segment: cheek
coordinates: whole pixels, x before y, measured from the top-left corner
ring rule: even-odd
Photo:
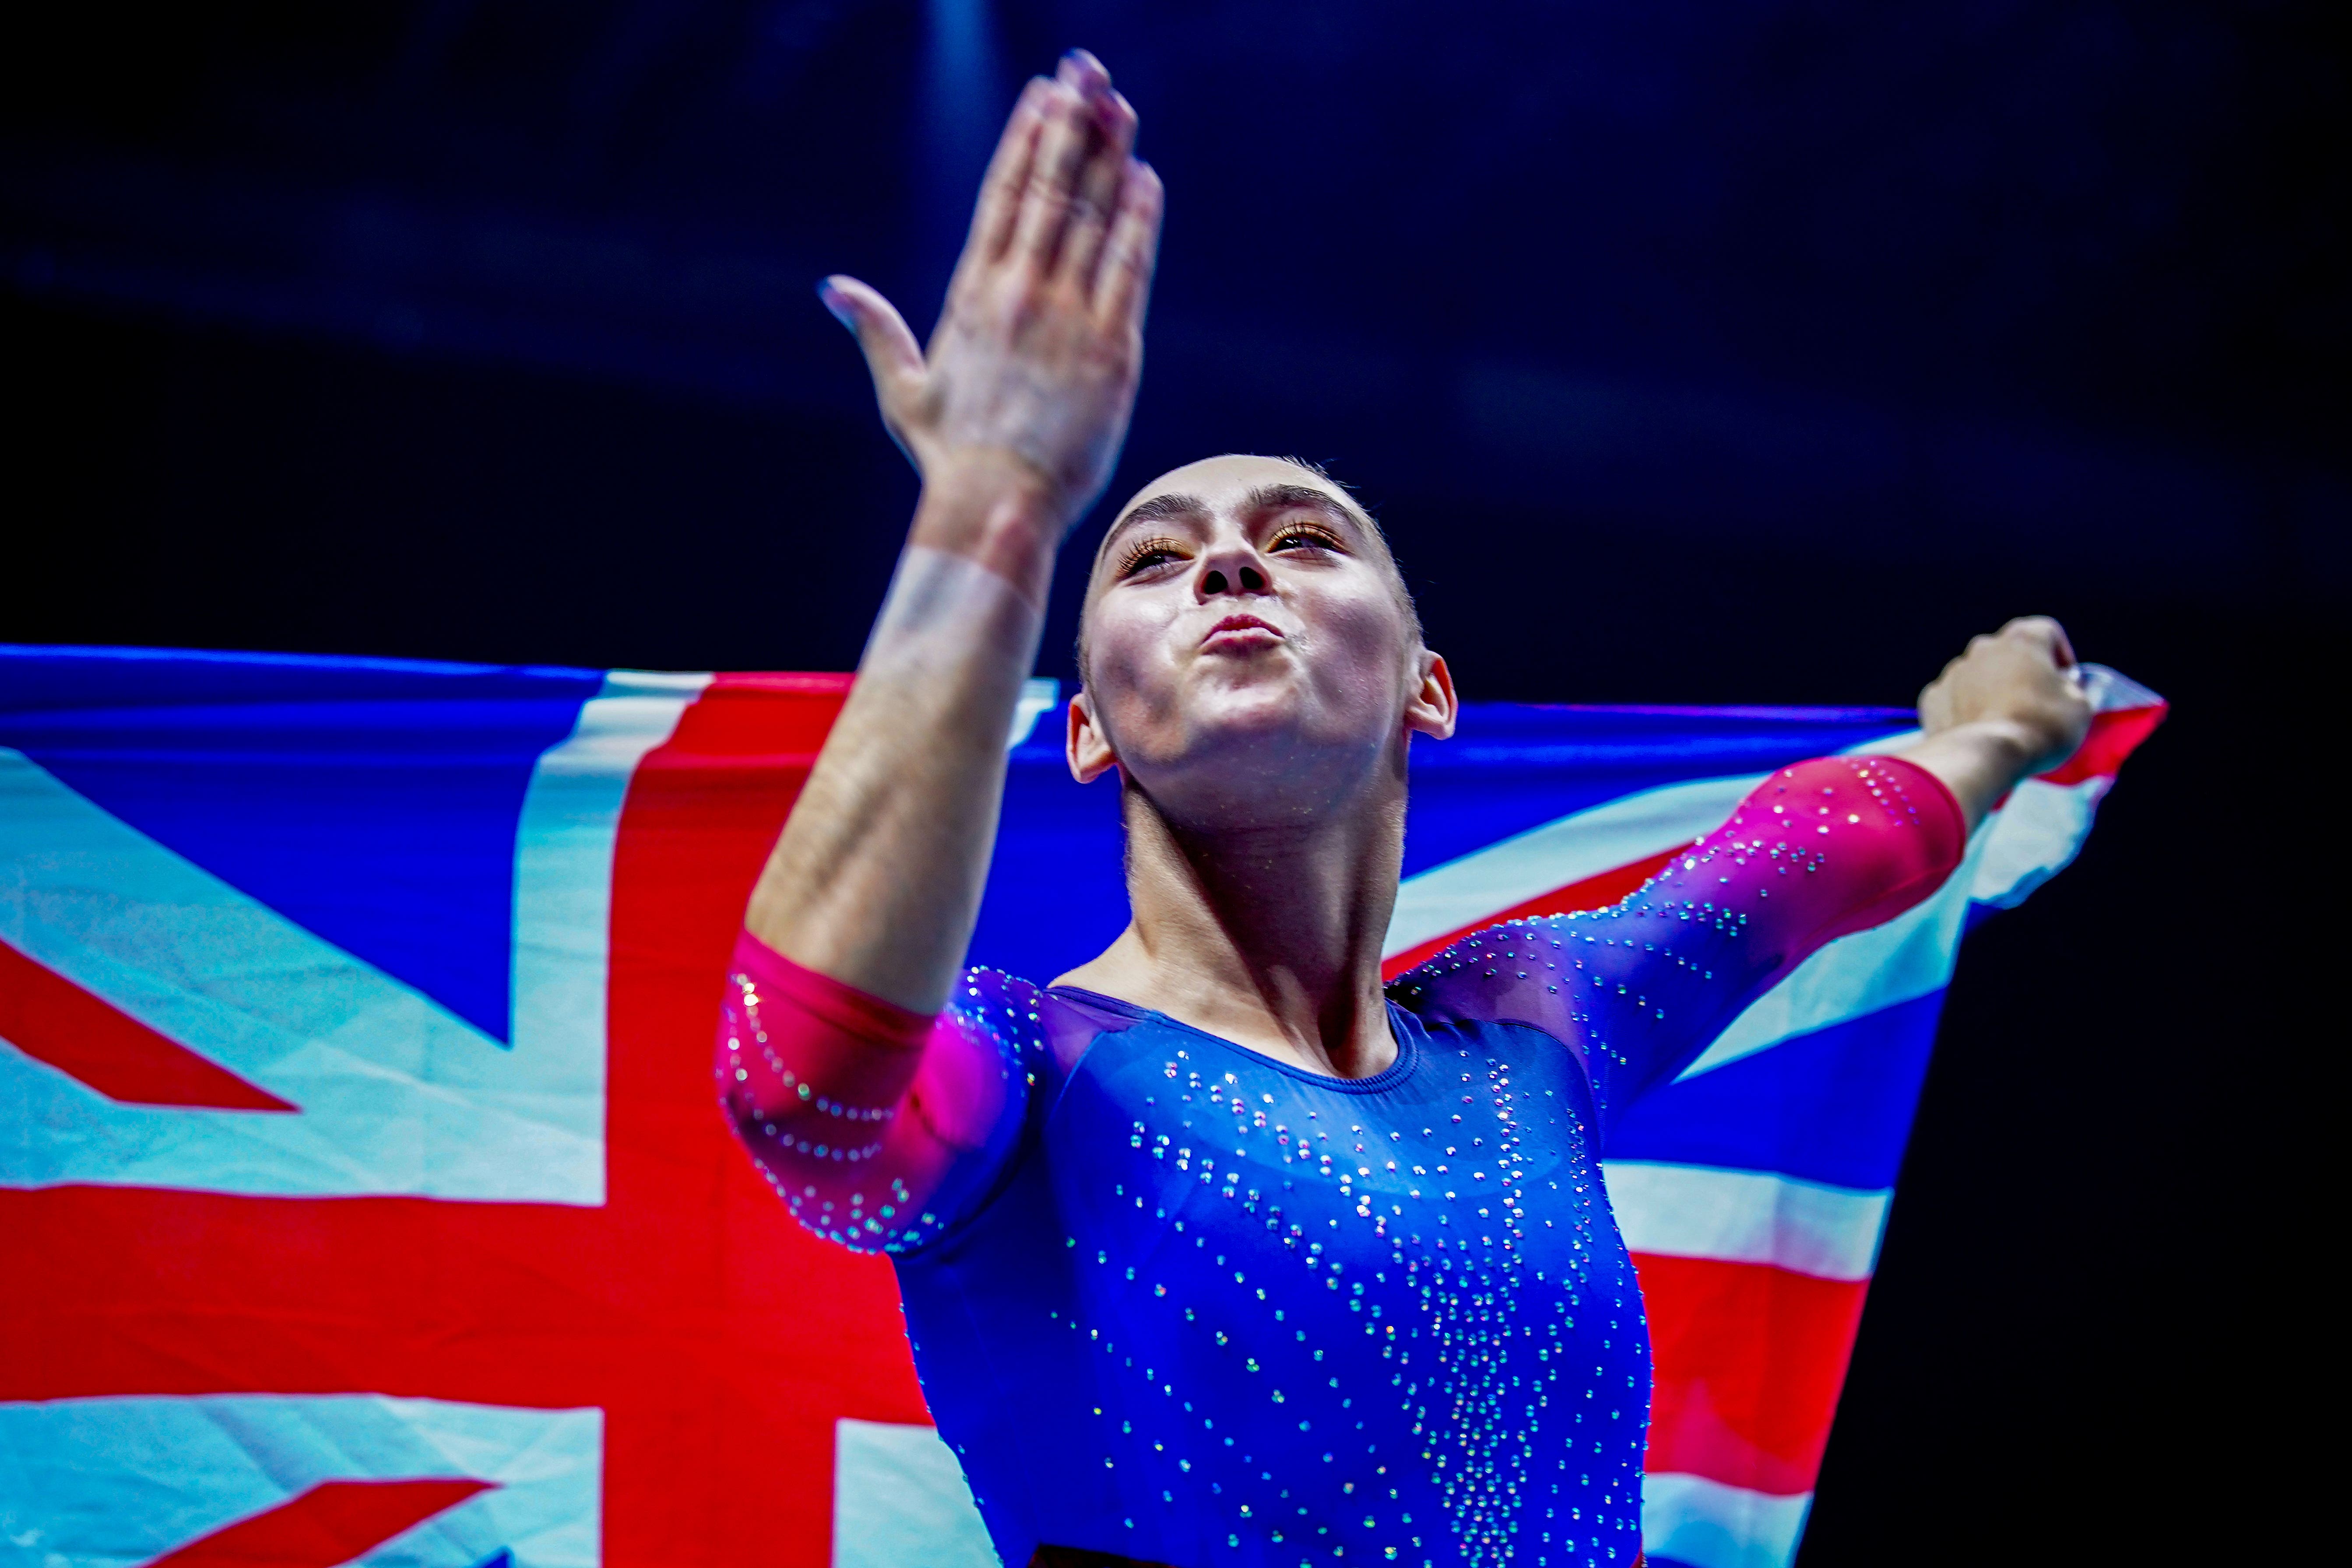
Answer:
[[[1116,726],[1122,711],[1148,710],[1165,705],[1176,684],[1168,628],[1182,606],[1140,595],[1123,595],[1114,603],[1098,603],[1090,608],[1087,623],[1086,668],[1082,673],[1106,721]]]
[[[1314,602],[1302,606],[1320,645],[1308,666],[1332,697],[1353,705],[1365,702],[1385,705],[1396,700],[1400,674],[1406,662],[1409,630],[1396,604],[1383,584],[1368,593],[1357,588],[1317,596]]]

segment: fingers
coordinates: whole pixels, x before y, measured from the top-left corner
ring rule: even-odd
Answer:
[[[1137,116],[1123,96],[1107,89],[1092,101],[1096,136],[1078,180],[1058,262],[1059,270],[1084,294],[1090,293],[1097,268],[1116,214],[1136,133]]]
[[[896,419],[896,409],[923,381],[925,364],[920,348],[900,314],[880,293],[857,279],[836,274],[823,280],[818,292],[827,310],[856,336],[887,418]]]
[[[1109,73],[1097,58],[1083,48],[1074,48],[1066,52],[1057,66],[1055,79],[1085,99],[1090,100],[1108,92],[1110,82]]]
[[[1140,328],[1154,270],[1164,205],[1164,192],[1159,177],[1149,164],[1129,159],[1094,282],[1094,309],[1099,322]]]
[[[2062,670],[2071,668],[2076,664],[2076,658],[2062,625],[2052,617],[2038,616],[2013,618],[2001,628],[2001,635],[2023,637],[2043,649],[2055,666]]]
[[[1077,187],[1097,135],[1093,100],[1087,89],[1097,86],[1099,65],[1090,73],[1074,65],[1075,56],[1066,59],[1057,79],[1044,90],[1043,121],[1037,145],[1022,194],[1011,247],[1043,272],[1053,268],[1076,198]],[[1063,78],[1077,77],[1080,87]],[[1098,85],[1107,89],[1107,77]]]
[[[1020,209],[1020,198],[1029,181],[1050,88],[1043,79],[1031,79],[1018,99],[983,179],[966,249],[965,260],[992,261],[1000,258],[1010,245]]]
[[[1109,74],[1091,54],[1075,49],[1062,58],[1053,79],[1033,79],[1017,102],[983,182],[958,279],[1015,254],[1041,273],[1059,272],[1088,293],[1117,218],[1138,121],[1132,107],[1111,88]]]

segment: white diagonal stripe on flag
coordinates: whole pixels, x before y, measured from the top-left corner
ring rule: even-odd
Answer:
[[[1645,1162],[1604,1162],[1601,1170],[1612,1209],[1628,1247],[1635,1253],[1770,1265],[1822,1279],[1845,1281],[1867,1280],[1873,1269],[1893,1194],[1837,1187],[1776,1174]]]
[[[1500,913],[1544,894],[1688,843],[1726,821],[1738,802],[1765,774],[1695,781],[1642,792],[1570,816],[1432,868],[1402,882],[1383,949],[1384,956],[1402,952],[1431,940],[1486,922]]]
[[[1813,1495],[1809,1492],[1785,1498],[1734,1487],[1693,1475],[1667,1472],[1644,1475],[1642,1517],[1645,1553],[1698,1568],[1785,1568],[1792,1560]]]
[[[115,1568],[149,1560],[292,1500],[322,1481],[464,1478],[493,1486],[354,1560],[362,1568],[471,1568],[503,1548],[513,1551],[515,1568],[594,1568],[599,1562],[604,1412],[595,1408],[551,1410],[373,1395],[225,1394],[203,1396],[111,1396],[0,1403],[0,1513],[10,1539],[52,1568]]]

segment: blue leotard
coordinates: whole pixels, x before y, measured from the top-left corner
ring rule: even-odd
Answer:
[[[821,1234],[895,1258],[918,1369],[941,1435],[958,1452],[998,1552],[1014,1564],[1045,1542],[1181,1565],[1632,1563],[1640,1552],[1640,1480],[1651,1376],[1640,1293],[1599,1177],[1608,1127],[1643,1089],[1672,1079],[1760,992],[1823,942],[1888,918],[1940,886],[1962,849],[1959,809],[1930,774],[1890,759],[1834,760],[1784,769],[1649,885],[1612,909],[1488,928],[1391,985],[1395,1064],[1363,1080],[1313,1075],[1120,1000],[972,970],[946,1015],[922,1019],[802,969],[746,938],[720,1028],[719,1071],[729,1113],[782,1194]]]

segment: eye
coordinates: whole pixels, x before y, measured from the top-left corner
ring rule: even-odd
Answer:
[[[1116,575],[1122,579],[1183,559],[1182,547],[1180,542],[1162,537],[1146,539],[1129,547],[1123,557]]]
[[[1307,549],[1340,550],[1342,546],[1337,536],[1320,526],[1309,523],[1296,523],[1286,526],[1268,544],[1268,551]]]

